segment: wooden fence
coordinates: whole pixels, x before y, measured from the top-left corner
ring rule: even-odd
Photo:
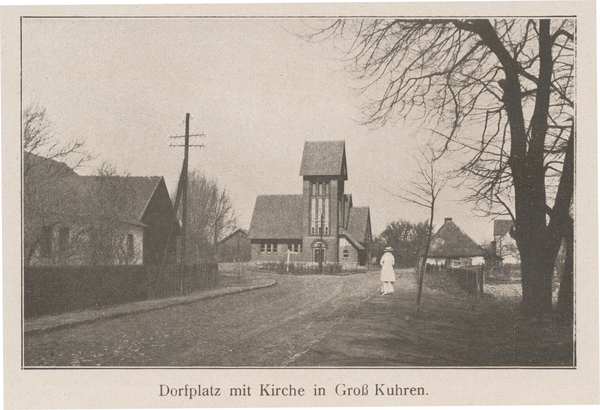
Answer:
[[[186,294],[218,285],[218,267],[216,263],[197,264],[180,269],[180,265],[147,265],[89,266],[62,266],[24,267],[24,314],[26,318],[120,304]]]
[[[427,265],[427,275],[444,275],[454,278],[460,288],[470,294],[483,295],[484,291],[484,282],[489,279],[496,281],[505,281],[514,282],[520,280],[521,276],[520,264],[505,264],[498,266],[483,265],[477,266],[467,266],[460,268],[446,267],[442,265]]]
[[[472,295],[484,295],[484,282],[485,274],[483,266],[476,266],[478,267],[460,268],[453,268],[449,269],[449,273],[455,278],[460,288]]]

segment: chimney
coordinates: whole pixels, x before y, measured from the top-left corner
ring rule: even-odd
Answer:
[[[452,218],[447,218],[449,217],[445,218],[445,223],[450,222],[448,221],[452,221]]]

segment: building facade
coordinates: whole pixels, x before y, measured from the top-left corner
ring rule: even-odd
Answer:
[[[495,254],[502,259],[502,264],[520,264],[520,256],[514,235],[514,224],[512,220],[494,220],[494,240],[496,244]]]
[[[432,237],[427,260],[427,264],[436,265],[443,265],[447,267],[458,267],[474,265],[481,265],[485,263],[485,257],[488,252],[479,245],[456,225],[451,218],[445,218],[444,224]]]
[[[303,178],[303,195],[262,195],[257,197],[250,229],[251,247],[251,260],[256,261],[269,261],[315,263],[335,263],[350,267],[365,266],[368,260],[369,247],[372,239],[369,207],[353,207],[352,196],[345,193],[344,188],[348,178],[345,145],[345,141],[310,141],[305,143],[299,175]]]
[[[220,241],[218,245],[218,262],[228,263],[237,262],[246,262],[250,261],[251,250],[251,246],[248,231],[243,229],[239,228]]]
[[[180,228],[164,179],[160,177],[102,176],[80,176],[62,163],[26,153],[24,163],[29,167],[24,179],[24,242],[24,259],[26,265],[134,265],[147,264],[152,265],[174,263]],[[61,173],[55,173],[48,177],[47,169],[60,169]]]

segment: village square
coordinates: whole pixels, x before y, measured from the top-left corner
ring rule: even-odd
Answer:
[[[321,28],[275,20],[264,21],[74,21],[26,20],[23,69],[25,97],[22,113],[22,365],[27,368],[64,367],[466,367],[574,367],[574,227],[572,208],[574,193],[573,20],[409,20],[324,21]],[[183,57],[162,40],[170,37],[199,48],[189,62],[194,69],[174,70],[157,50],[163,50],[174,62]],[[332,50],[345,47],[352,64],[342,69]],[[47,43],[54,35],[70,39],[60,47]],[[79,35],[91,29],[97,37]]]

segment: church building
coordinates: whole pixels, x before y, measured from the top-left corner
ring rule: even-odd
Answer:
[[[301,195],[259,195],[256,201],[249,232],[251,240],[251,261],[312,262],[337,263],[349,268],[366,265],[369,257],[369,248],[372,238],[369,207],[354,207],[352,197],[344,191],[345,182],[348,178],[345,145],[345,141],[310,141],[305,143],[300,171],[303,181],[303,191]]]

